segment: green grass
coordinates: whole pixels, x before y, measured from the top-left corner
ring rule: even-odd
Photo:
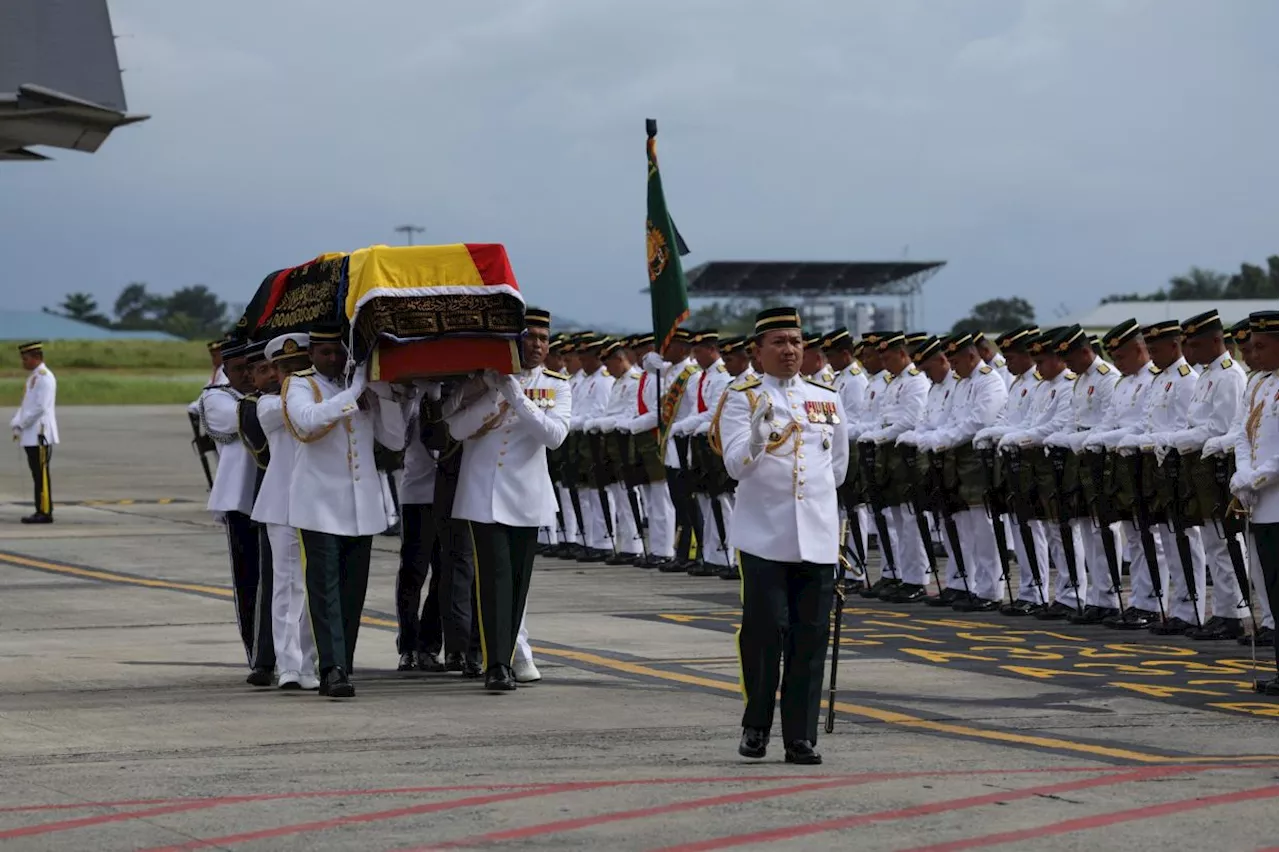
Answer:
[[[62,370],[54,368],[57,379],[57,406],[87,405],[186,404],[194,400],[207,382],[207,375],[188,371],[161,374],[98,370]],[[24,378],[20,376],[0,376],[0,407],[13,408],[20,404],[23,393]]]
[[[95,340],[91,341],[52,341],[46,344],[44,351],[46,361],[59,377],[69,368],[80,369],[115,369],[186,372],[209,371],[211,364],[205,341],[195,341]],[[21,363],[16,347],[21,341],[0,342],[0,376],[21,370]]]

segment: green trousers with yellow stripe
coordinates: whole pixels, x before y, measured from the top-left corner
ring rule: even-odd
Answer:
[[[473,547],[479,624],[484,668],[486,672],[497,665],[511,666],[519,627],[526,603],[537,542],[538,527],[515,527],[498,524],[470,522]]]
[[[35,511],[40,514],[52,515],[52,505],[50,475],[49,471],[52,447],[45,442],[38,446],[24,447],[28,460],[29,467],[33,478]]]

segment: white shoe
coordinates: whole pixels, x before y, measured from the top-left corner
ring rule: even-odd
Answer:
[[[532,660],[520,660],[514,662],[513,669],[514,677],[517,683],[533,683],[541,680],[541,675],[539,671]]]
[[[299,675],[299,682],[303,690],[311,691],[315,691],[319,689],[320,685],[320,680],[316,674],[312,673],[308,673]]]
[[[300,673],[293,671],[286,671],[280,673],[278,678],[277,685],[279,689],[292,690],[300,689]]]

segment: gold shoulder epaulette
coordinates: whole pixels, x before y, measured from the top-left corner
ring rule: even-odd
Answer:
[[[763,384],[758,377],[753,375],[732,385],[730,389],[736,391],[745,391]]]
[[[1150,363],[1148,367],[1149,372],[1155,375],[1158,375],[1163,371],[1154,364],[1155,363]]]
[[[1190,366],[1184,364],[1179,366],[1178,370],[1179,376],[1184,377],[1188,376],[1191,372]]]
[[[804,378],[805,382],[811,385],[833,393],[836,393],[835,389],[831,386],[822,382],[809,378]]]
[[[296,372],[292,375],[303,376],[308,376],[313,375],[317,372],[314,367],[310,367]]]
[[[1044,381],[1043,377],[1038,370],[1034,370],[1033,377],[1038,381]]]
[[[727,373],[727,367],[722,363],[720,363],[715,366],[718,373]]]
[[[566,373],[559,372],[544,368],[543,373],[549,377],[565,381],[568,381],[570,377]]]
[[[1104,362],[1099,364],[1098,369],[1098,373],[1104,375],[1108,374],[1111,370],[1111,367],[1106,363]]]
[[[993,372],[993,368],[989,365],[985,365],[979,368],[979,372],[984,375],[989,374]]]
[[[851,364],[849,369],[851,375],[858,375],[863,372],[861,367],[856,363]]]
[[[1228,369],[1232,367],[1234,363],[1230,356],[1225,356],[1220,365],[1224,369]]]
[[[909,375],[914,376],[920,375],[920,370],[914,367],[910,367],[907,371]]]
[[[1078,375],[1072,371],[1068,369],[1064,373],[1067,380],[1073,381],[1077,379]]]

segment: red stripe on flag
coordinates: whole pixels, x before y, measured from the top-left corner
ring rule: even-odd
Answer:
[[[489,285],[497,285],[506,284],[518,290],[518,285],[504,247],[500,244],[464,244],[484,284]]]
[[[259,317],[258,323],[254,330],[256,332],[271,315],[283,294],[285,282],[289,274],[295,269],[300,268],[300,266],[286,269],[279,272],[273,281],[269,297]]]

